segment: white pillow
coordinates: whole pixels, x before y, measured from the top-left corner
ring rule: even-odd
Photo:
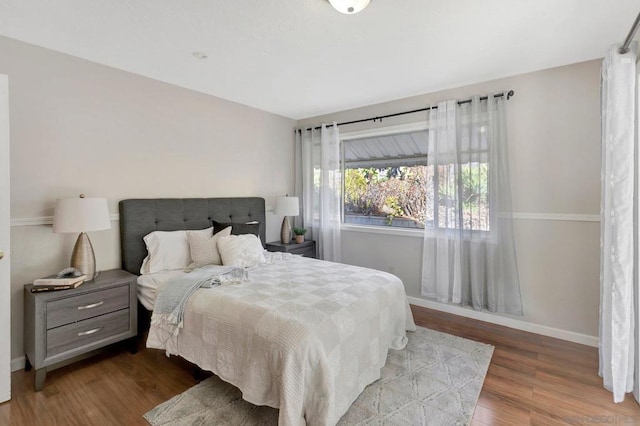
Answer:
[[[246,267],[252,267],[266,262],[263,251],[264,250],[260,242],[259,238],[252,234],[246,234],[242,235],[233,235],[222,237],[218,240],[218,249],[220,253],[223,265],[227,266]]]
[[[155,231],[148,234],[143,238],[147,248],[148,254],[144,260],[140,272],[142,274],[147,274],[170,270],[184,269],[191,263],[191,259],[189,246],[187,238],[187,233],[184,229],[179,231]],[[213,232],[212,227],[194,232],[199,232],[205,235],[209,235]]]
[[[229,236],[231,233],[232,227],[230,226],[212,236],[208,234],[204,234],[199,231],[187,231],[187,237],[190,249],[191,264],[184,270],[188,272],[194,269],[207,265],[222,265],[222,261],[217,247],[218,241],[221,237]]]

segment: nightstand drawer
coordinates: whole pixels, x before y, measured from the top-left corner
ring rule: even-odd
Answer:
[[[293,249],[289,251],[289,253],[294,254],[301,255],[305,257],[315,258],[315,246],[310,246],[312,247],[305,247]]]
[[[58,300],[50,301],[46,303],[47,317],[46,325],[47,329],[51,329],[108,313],[120,310],[129,307],[130,291],[129,285],[124,285],[117,287],[83,294]]]
[[[118,334],[127,332],[130,328],[130,316],[129,309],[122,310],[53,329],[47,331],[47,345],[46,352],[48,357],[90,344],[106,338],[112,337]]]
[[[317,258],[316,249],[316,242],[313,240],[306,240],[301,243],[294,243],[284,244],[278,241],[276,242],[271,242],[266,244],[266,250],[273,252],[284,252],[292,254],[301,255],[305,257],[313,258]]]

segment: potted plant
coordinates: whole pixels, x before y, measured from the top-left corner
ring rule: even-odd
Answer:
[[[306,229],[302,227],[295,227],[294,226],[293,231],[295,235],[295,242],[299,244],[304,242],[304,236],[307,230],[308,229]]]

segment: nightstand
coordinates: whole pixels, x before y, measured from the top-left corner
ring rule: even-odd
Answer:
[[[277,251],[303,255],[304,257],[317,258],[316,249],[316,242],[312,240],[307,240],[302,243],[298,244],[296,243],[284,244],[278,241],[272,242],[266,244],[266,249],[273,252]]]
[[[121,340],[134,338],[137,333],[137,317],[136,276],[125,271],[116,269],[100,272],[95,280],[85,282],[76,289],[31,293],[32,283],[24,286],[24,343],[26,359],[25,370],[35,367],[35,390],[39,392],[43,387],[47,372],[91,355],[93,351]],[[131,352],[135,352],[134,345]]]

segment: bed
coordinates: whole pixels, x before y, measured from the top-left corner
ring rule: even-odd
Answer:
[[[416,330],[402,283],[396,276],[376,270],[289,255],[267,253],[267,263],[249,269],[249,281],[240,285],[198,289],[186,302],[182,327],[175,336],[152,324],[146,345],[182,357],[239,388],[248,402],[280,408],[279,425],[331,425],[336,423],[366,386],[379,378],[389,349],[402,349],[407,342],[406,331]],[[124,200],[120,202],[122,265],[125,270],[138,275],[147,251],[142,237],[154,231],[198,230],[210,227],[212,220],[230,223],[255,223],[260,241],[265,242],[265,219],[264,198],[210,198],[206,199],[180,199]],[[153,274],[140,276],[140,300],[147,309],[151,308],[159,291],[186,272],[173,271],[150,278]]]

